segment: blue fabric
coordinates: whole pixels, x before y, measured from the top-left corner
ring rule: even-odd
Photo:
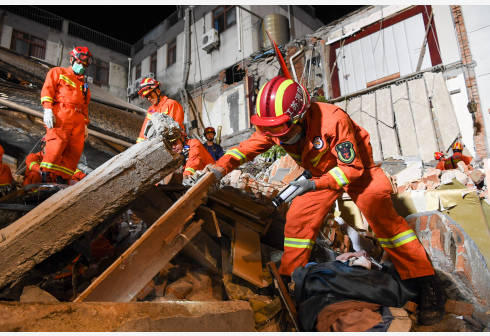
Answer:
[[[210,146],[208,146],[206,142],[202,144],[203,145],[211,155],[215,161],[216,161],[224,155],[224,153],[223,148],[219,145],[215,143],[214,143]]]

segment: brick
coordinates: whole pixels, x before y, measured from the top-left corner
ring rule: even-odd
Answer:
[[[409,301],[402,307],[406,310],[411,313],[415,313],[417,311],[417,307],[418,307],[417,303],[416,303],[412,301]]]
[[[471,316],[473,314],[474,308],[472,304],[466,302],[447,299],[445,307],[446,313],[451,313],[457,315]]]
[[[419,229],[421,231],[425,231],[427,228],[428,217],[426,216],[422,216],[421,218],[420,216],[420,220]]]
[[[439,216],[435,215],[431,215],[430,218],[429,224],[429,228],[431,231],[437,228],[437,225],[440,220]]]
[[[431,240],[430,244],[433,249],[437,249],[438,250],[443,251],[443,248],[440,230],[436,229],[430,231],[433,233],[431,235]]]

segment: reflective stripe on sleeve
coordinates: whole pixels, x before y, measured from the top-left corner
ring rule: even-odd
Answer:
[[[244,154],[236,148],[232,148],[232,149],[226,151],[225,154],[226,155],[230,155],[240,160],[240,163],[243,163],[247,161],[245,154]]]
[[[38,164],[40,163],[36,161],[34,161],[30,163],[32,164],[29,165],[29,170],[31,170],[33,165]]]
[[[41,98],[41,103],[48,101],[46,102],[52,102],[54,101],[52,97],[46,96],[42,97]]]
[[[315,241],[308,239],[291,238],[285,237],[284,242],[284,247],[300,248],[305,249],[312,249],[312,248],[315,243]]]
[[[342,187],[350,183],[343,171],[337,166],[337,167],[332,168],[328,173],[332,175],[332,176],[336,181],[340,187]]]
[[[190,173],[195,174],[196,170],[195,172],[195,169],[188,167],[190,168],[186,168],[185,171],[192,172]]]
[[[408,230],[403,232],[393,237],[389,238],[377,238],[383,248],[395,248],[408,243],[418,238],[415,233],[412,229]]]

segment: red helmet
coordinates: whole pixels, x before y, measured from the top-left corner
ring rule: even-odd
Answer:
[[[70,54],[73,58],[71,63],[73,64],[74,60],[78,60],[80,62],[85,66],[87,66],[91,64],[93,60],[92,55],[87,47],[75,47],[70,53]]]
[[[439,159],[444,158],[444,154],[441,152],[434,152],[434,158],[437,160],[441,160]]]
[[[267,135],[277,137],[288,133],[293,124],[302,119],[310,103],[310,98],[307,92],[302,85],[284,76],[276,76],[264,85],[258,94],[257,98],[256,113],[251,117],[251,121],[257,128],[261,132]]]
[[[206,127],[204,131],[204,134],[211,133],[216,134],[216,132],[214,128],[212,127]]]
[[[150,93],[156,89],[159,88],[160,83],[156,80],[155,79],[150,77],[147,77],[142,79],[139,85],[139,88],[138,95],[145,97]]]
[[[4,150],[2,146],[0,144],[0,165],[2,162],[1,161],[4,154]]]
[[[463,149],[463,147],[462,143],[458,142],[455,142],[452,147],[452,150],[455,151],[460,151],[460,153]]]

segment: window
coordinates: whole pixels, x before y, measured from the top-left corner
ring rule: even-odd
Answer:
[[[150,72],[154,73],[156,76],[157,66],[157,52],[155,52],[151,55],[150,60]]]
[[[41,39],[36,37],[29,34],[14,30],[12,34],[11,49],[23,55],[28,56],[32,56],[41,59],[45,59],[46,44],[46,40]]]
[[[87,76],[89,76],[93,78],[93,83],[100,86],[103,85],[108,85],[109,83],[109,63],[96,58],[94,58],[92,63],[87,70]]]
[[[176,63],[176,49],[177,51],[176,45],[176,41],[174,38],[174,40],[169,43],[168,42],[167,57],[167,67],[168,67]]]
[[[222,32],[236,23],[236,6],[220,6],[213,10],[213,26],[218,32]]]
[[[139,79],[141,76],[141,63],[137,65],[136,64],[135,71],[135,80]]]

